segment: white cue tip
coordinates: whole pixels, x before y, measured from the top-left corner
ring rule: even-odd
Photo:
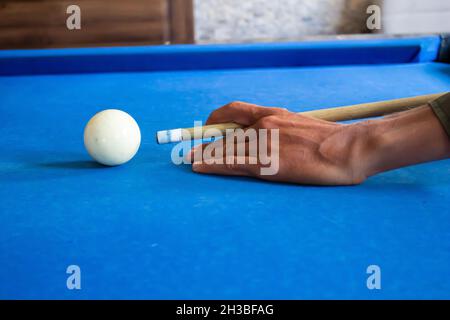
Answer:
[[[158,144],[162,144],[173,143],[179,142],[183,140],[183,136],[182,133],[183,129],[179,128],[179,129],[166,130],[158,131],[156,136]]]

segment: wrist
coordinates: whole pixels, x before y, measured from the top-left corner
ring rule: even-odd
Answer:
[[[364,127],[365,131],[364,140],[360,149],[360,157],[362,164],[364,175],[368,177],[375,175],[387,170],[385,168],[387,162],[386,155],[390,152],[394,152],[395,145],[392,142],[392,138],[390,130],[387,128],[387,124],[381,120],[368,120],[360,123],[357,125]]]
[[[358,122],[351,125],[351,141],[353,141],[351,151],[351,169],[356,180],[363,181],[369,177],[379,172],[382,163],[379,155],[385,144],[382,137],[377,133],[380,131],[378,122],[371,120]]]
[[[360,157],[363,162],[364,173],[367,177],[390,170],[406,166],[434,160],[444,159],[450,156],[450,143],[447,135],[429,106],[423,106],[412,110],[392,115],[381,119],[365,121],[356,125],[364,128],[365,138],[361,145]]]

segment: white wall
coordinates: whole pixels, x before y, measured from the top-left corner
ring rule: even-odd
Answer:
[[[441,33],[450,32],[450,0],[384,0],[382,11],[383,15],[383,32],[393,34],[424,33]]]

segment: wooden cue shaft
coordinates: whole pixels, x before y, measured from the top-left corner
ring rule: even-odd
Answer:
[[[324,120],[337,122],[340,121],[360,119],[380,116],[403,111],[423,105],[442,96],[444,93],[425,95],[399,99],[389,100],[377,102],[359,104],[355,105],[340,107],[304,112],[300,113],[300,114],[313,117]]]
[[[299,114],[333,122],[340,121],[360,119],[380,116],[403,111],[423,105],[444,95],[446,93],[438,93],[436,94],[431,94],[405,98],[346,106],[310,111],[297,113]],[[216,138],[219,130],[223,136],[228,129],[235,129],[244,127],[235,123],[222,123],[220,124],[210,125],[206,126],[181,129],[182,133],[182,140],[193,140],[205,138],[209,138],[214,135]]]

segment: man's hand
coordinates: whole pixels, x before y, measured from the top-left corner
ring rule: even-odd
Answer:
[[[277,174],[264,176],[260,174],[260,161],[256,164],[225,164],[225,152],[223,164],[193,163],[194,172],[216,174],[252,176],[274,181],[281,181],[305,184],[340,185],[346,185],[360,183],[366,178],[364,163],[361,158],[363,153],[366,130],[352,125],[345,125],[319,120],[289,112],[285,109],[275,108],[267,108],[241,102],[234,102],[214,111],[207,121],[206,125],[228,122],[234,122],[255,129],[279,129],[279,170]],[[201,152],[200,147],[196,148],[192,152]],[[237,151],[237,145],[232,149]],[[205,145],[201,149],[205,149]]]
[[[230,164],[226,163],[225,145],[223,155],[223,164],[211,164],[205,163],[206,158],[195,153],[202,152],[207,144],[193,149],[189,157],[193,159],[204,159],[193,163],[193,170],[199,173],[250,176],[268,180],[307,184],[330,185],[348,185],[359,184],[371,175],[384,171],[415,163],[445,158],[450,156],[450,142],[443,129],[428,105],[379,120],[372,120],[346,125],[316,119],[290,112],[285,109],[264,107],[241,102],[233,102],[214,111],[207,121],[206,125],[229,122],[234,122],[253,129],[279,129],[279,171],[274,175],[261,175],[261,163],[251,164],[247,161],[243,164],[237,164],[237,160]],[[224,142],[214,141],[212,145]],[[248,145],[245,154],[248,158]],[[237,151],[237,144],[232,149]]]

